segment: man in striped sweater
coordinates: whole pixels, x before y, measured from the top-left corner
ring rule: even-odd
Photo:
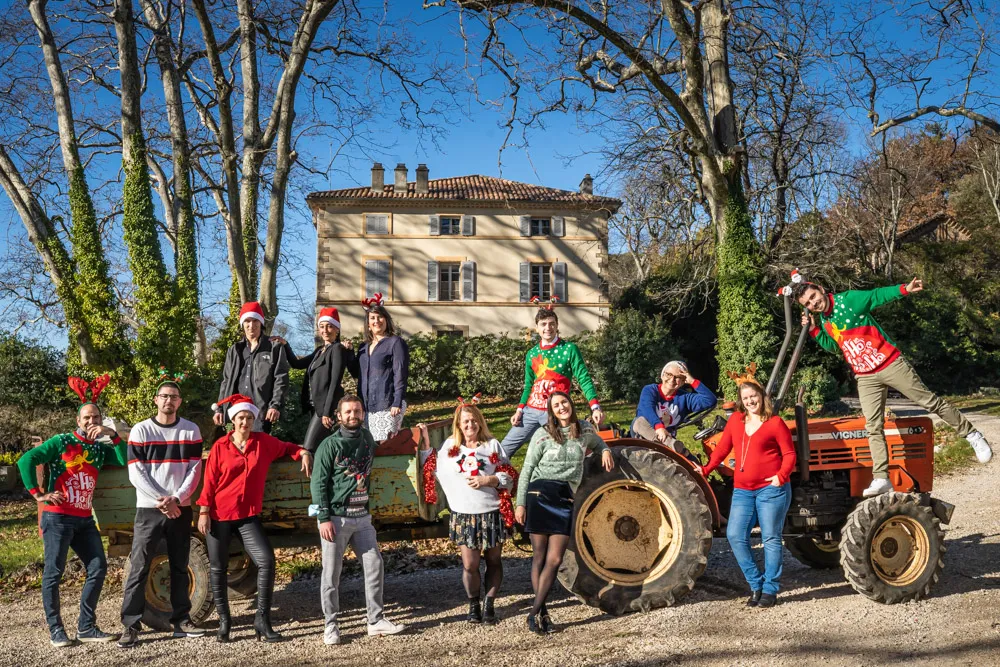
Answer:
[[[118,644],[122,649],[137,645],[141,619],[145,606],[145,590],[151,562],[161,539],[165,539],[170,571],[171,620],[175,637],[201,637],[205,632],[193,625],[189,617],[190,609],[188,565],[192,522],[191,499],[199,483],[202,465],[202,438],[198,426],[177,414],[182,401],[179,385],[176,381],[165,381],[158,386],[155,397],[157,416],[136,424],[131,430],[128,443],[128,460],[129,479],[136,489],[137,506],[131,555],[131,567],[125,587],[121,618],[124,629]]]

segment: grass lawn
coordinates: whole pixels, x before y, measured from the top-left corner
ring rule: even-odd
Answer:
[[[6,587],[10,577],[32,563],[41,562],[42,556],[42,542],[37,530],[37,502],[30,500],[6,501],[0,502],[0,586]]]
[[[960,396],[947,396],[946,399],[961,410],[972,411],[996,416],[1000,416],[1000,395],[974,395]]]

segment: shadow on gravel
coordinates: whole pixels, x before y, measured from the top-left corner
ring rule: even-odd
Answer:
[[[940,581],[931,594],[937,597],[941,597],[988,589],[1000,588],[1000,560],[1000,534],[986,535],[980,533],[965,536],[960,538],[946,540],[945,566]]]
[[[852,646],[850,640],[842,637],[823,643],[803,643],[778,652],[771,647],[754,650],[703,650],[687,655],[674,654],[659,656],[646,660],[635,660],[612,663],[620,667],[658,667],[662,665],[680,665],[686,662],[729,664],[766,664],[776,656],[782,659],[799,659],[803,665],[818,660],[830,660],[838,664],[844,664],[847,659],[854,659],[859,664],[901,664],[916,660],[932,660],[932,664],[946,664],[965,659],[971,664],[989,664],[982,662],[972,662],[974,658],[993,654],[1000,649],[1000,638],[968,641],[948,647],[908,648],[887,647],[874,649],[869,646]]]

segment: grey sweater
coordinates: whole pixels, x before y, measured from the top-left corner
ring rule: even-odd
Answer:
[[[524,506],[529,485],[533,480],[543,479],[569,482],[574,493],[579,486],[583,475],[585,457],[589,451],[600,453],[608,449],[602,439],[595,434],[590,424],[586,422],[580,422],[581,428],[580,439],[568,438],[569,428],[561,429],[565,439],[563,444],[558,444],[544,428],[537,429],[531,438],[521,471],[516,506]]]

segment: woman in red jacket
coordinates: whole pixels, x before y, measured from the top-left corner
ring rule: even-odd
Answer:
[[[252,431],[254,421],[260,412],[249,397],[236,394],[219,402],[232,404],[227,412],[234,425],[234,430],[216,441],[212,447],[206,465],[202,491],[197,503],[200,507],[198,530],[206,536],[210,562],[210,580],[219,620],[218,641],[229,642],[230,621],[227,580],[230,541],[234,534],[238,533],[247,554],[258,568],[258,608],[254,622],[256,638],[269,642],[281,641],[282,637],[271,628],[270,612],[275,570],[274,552],[264,531],[260,518],[268,468],[275,459],[285,456],[302,461],[302,471],[309,477],[312,463],[310,453],[296,444],[282,441],[265,433]]]
[[[702,473],[707,476],[733,452],[734,490],[727,528],[727,536],[734,554],[751,589],[748,606],[772,607],[776,602],[782,568],[782,529],[792,496],[789,477],[796,464],[796,456],[790,431],[782,419],[774,414],[771,402],[753,376],[756,366],[751,366],[745,375],[730,374],[738,384],[737,410],[728,421],[722,437]],[[764,570],[763,575],[755,562],[749,544],[750,532],[759,523],[764,551]]]

